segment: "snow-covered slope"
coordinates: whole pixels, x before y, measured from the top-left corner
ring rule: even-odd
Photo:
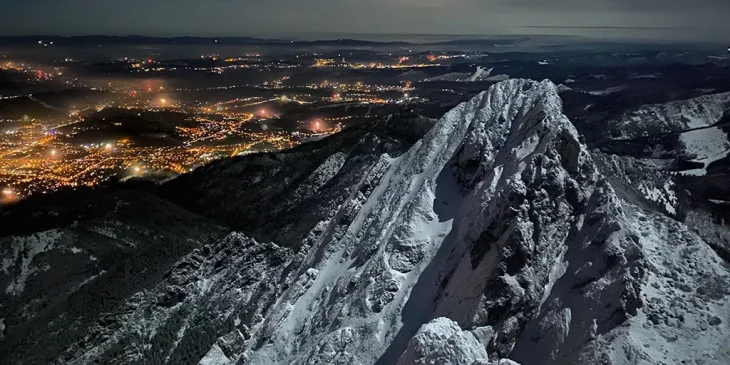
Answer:
[[[679,137],[681,148],[682,157],[687,160],[703,164],[700,167],[680,172],[685,175],[702,176],[707,174],[707,167],[714,162],[727,158],[730,154],[730,136],[721,127],[712,127],[708,128],[698,129],[682,133]]]
[[[690,131],[681,134],[679,138],[683,146],[683,151],[686,158],[690,160],[702,160],[713,159],[730,152],[730,138],[727,133],[718,127],[705,128]]]
[[[681,132],[711,126],[719,121],[730,108],[730,93],[707,94],[699,97],[662,104],[650,104],[625,112],[620,117],[608,122],[607,128],[612,138],[621,139],[626,139],[672,132]]]
[[[680,219],[685,216],[685,209],[694,205],[692,201],[726,200],[730,193],[727,182],[730,172],[727,168],[730,157],[730,140],[728,125],[730,114],[730,93],[718,93],[661,104],[647,105],[624,112],[618,117],[602,122],[595,122],[582,129],[593,138],[593,145],[603,151],[595,153],[610,160],[604,165],[614,172],[627,177],[626,181],[642,192],[643,197],[653,201],[665,211]]]
[[[466,79],[467,82],[471,82],[478,81],[488,78],[493,70],[494,69],[486,69],[478,66],[476,70],[471,76]]]
[[[225,230],[200,217],[142,191],[123,191],[98,199],[83,207],[82,213],[69,225],[32,233],[0,238],[0,256],[2,263],[0,274],[0,322],[4,323],[0,332],[5,341],[0,340],[0,355],[6,364],[47,364],[58,358],[61,352],[88,334],[89,330],[116,311],[119,305],[136,293],[155,288],[163,279],[163,275],[182,257],[210,242],[215,242],[225,235]]]
[[[426,79],[423,81],[430,82],[442,81],[461,82],[473,82],[490,80],[490,76],[493,70],[494,69],[486,69],[482,67],[478,66],[474,73],[450,73]],[[496,80],[496,79],[492,81],[504,81],[502,80]]]
[[[252,216],[236,211],[237,180],[243,180],[244,192],[257,185],[262,197],[278,197],[278,205],[257,214],[285,217],[278,225],[297,234],[254,232],[255,237],[272,239],[271,244],[244,233],[232,233],[223,239],[202,245],[180,259],[153,288],[138,291],[106,313],[72,344],[37,357],[56,364],[129,363],[164,364],[473,364],[569,364],[669,364],[700,360],[707,364],[728,364],[730,275],[724,263],[701,237],[628,194],[628,188],[604,177],[570,121],[563,114],[557,87],[549,81],[511,80],[498,84],[445,114],[424,136],[408,146],[367,130],[351,131],[289,154],[239,159],[214,165],[161,188],[192,192],[190,209],[228,224]],[[11,328],[15,344],[33,342]],[[13,363],[45,363],[14,356]],[[298,163],[306,166],[288,171],[285,166]],[[283,182],[278,173],[292,176]]]

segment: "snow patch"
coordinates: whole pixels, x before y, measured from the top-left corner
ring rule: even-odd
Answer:
[[[446,81],[457,82],[473,82],[489,80],[492,72],[493,68],[488,69],[478,66],[474,73],[450,73],[430,78],[423,80],[426,82]]]
[[[730,137],[721,128],[717,127],[706,128],[690,131],[681,134],[679,139],[684,148],[683,151],[686,157],[691,160],[697,160],[705,162],[710,161],[710,162],[725,157],[730,150]]]
[[[714,204],[722,205],[726,205],[730,204],[730,201],[720,200],[714,199],[710,199],[709,201]]]
[[[613,139],[629,139],[663,133],[679,132],[709,127],[719,121],[730,107],[730,92],[705,95],[690,99],[677,101],[661,104],[650,104],[625,112],[619,119],[609,122]]]
[[[624,85],[621,86],[611,87],[605,89],[592,91],[588,91],[588,94],[598,96],[604,96],[620,92],[627,89],[630,86]]]
[[[213,346],[205,356],[197,365],[226,365],[231,364],[231,360],[226,356],[218,345],[214,344]]]
[[[14,249],[12,259],[8,260],[7,258],[3,260],[3,271],[7,273],[14,264],[21,263],[15,267],[19,270],[5,290],[6,293],[12,295],[18,295],[24,291],[26,280],[34,273],[40,269],[32,264],[36,256],[53,248],[55,244],[61,236],[59,230],[50,230],[21,237],[12,238],[10,244]]]
[[[101,276],[107,272],[104,270],[103,270],[98,274],[94,275],[86,279],[77,285],[71,292],[75,291],[79,289],[85,285],[91,282],[97,278]]]

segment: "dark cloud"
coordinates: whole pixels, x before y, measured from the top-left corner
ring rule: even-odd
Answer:
[[[128,0],[122,1],[100,0],[26,0],[22,1],[5,1],[0,12],[0,34],[52,33],[57,34],[91,34],[215,35],[294,36],[307,33],[347,34],[352,33],[395,33],[460,34],[553,33],[574,35],[648,38],[721,39],[730,33],[730,0],[451,0],[164,0]]]

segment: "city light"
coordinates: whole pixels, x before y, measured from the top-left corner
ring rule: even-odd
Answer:
[[[13,195],[14,192],[13,191],[11,188],[6,188],[2,190],[2,194],[8,196]]]
[[[312,129],[313,131],[317,131],[321,130],[321,121],[319,120],[315,120],[312,125]]]
[[[12,189],[0,194],[3,201],[11,201],[41,193],[48,193],[66,187],[93,186],[103,183],[124,170],[128,176],[137,176],[187,172],[212,160],[264,150],[269,151],[291,148],[306,140],[307,135],[325,135],[341,131],[346,120],[358,117],[357,112],[317,117],[304,114],[297,131],[289,131],[275,124],[265,123],[270,119],[289,120],[288,107],[279,111],[277,105],[285,104],[314,105],[313,111],[318,109],[319,103],[340,103],[360,105],[418,103],[422,98],[411,97],[416,88],[406,81],[396,84],[371,83],[371,79],[347,81],[331,79],[289,84],[290,76],[275,76],[254,84],[188,87],[161,86],[161,81],[153,77],[132,83],[104,80],[100,84],[119,98],[110,100],[72,104],[59,118],[41,117],[31,114],[22,115],[23,126],[3,129],[0,145],[0,172],[7,174],[5,180],[0,180],[0,187],[12,185]],[[134,135],[105,138],[92,143],[79,138],[79,142],[69,143],[78,134],[93,131],[95,127],[81,122],[104,110],[124,109],[142,119],[172,107],[191,122],[174,126],[176,137],[182,140],[182,145],[171,147],[147,146]],[[251,52],[240,58],[227,58],[223,55],[202,55],[204,60],[225,59],[227,64],[207,65],[170,66],[161,60],[120,58],[128,72],[150,72],[180,69],[215,72],[225,69],[270,67],[281,68],[312,67],[312,63],[299,65],[273,63],[262,66],[246,63],[252,57],[262,56]],[[335,58],[320,57],[320,65],[329,68],[406,68],[439,67],[435,62],[431,64],[417,63],[415,56],[394,59],[389,62],[358,63],[345,61],[344,54]],[[269,96],[238,96],[220,100],[188,99],[185,93],[251,87],[272,90]],[[17,63],[1,62],[0,69],[23,71],[32,82],[51,80],[57,76],[68,78],[68,72],[57,67],[51,70],[41,70]],[[104,114],[109,124],[120,127],[127,123],[122,119]],[[382,96],[386,93],[402,97]]]

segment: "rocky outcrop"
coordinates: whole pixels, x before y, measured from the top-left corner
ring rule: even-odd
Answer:
[[[483,346],[473,334],[462,330],[457,323],[442,317],[423,325],[410,342],[406,351],[398,361],[398,365],[412,365],[445,364],[449,363],[474,365],[488,363],[488,356]]]

